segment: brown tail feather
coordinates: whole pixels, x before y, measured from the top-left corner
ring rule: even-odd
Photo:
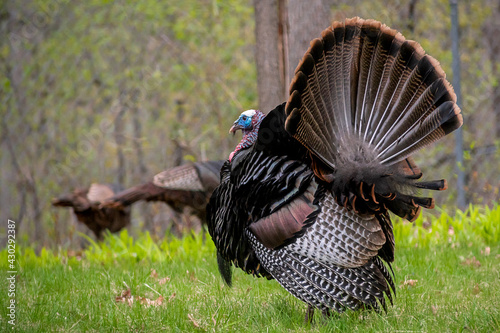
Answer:
[[[435,180],[431,181],[419,182],[415,183],[415,186],[419,188],[439,191],[446,190],[448,187],[447,181],[444,179],[440,179],[442,180]]]
[[[290,97],[286,106],[286,130],[312,153],[315,172],[322,179],[333,183],[334,191],[340,203],[353,209],[370,207],[376,210],[387,201],[391,201],[387,207],[399,215],[412,219],[418,215],[420,207],[433,208],[433,199],[401,195],[407,187],[442,189],[444,185],[435,182],[413,183],[422,175],[420,170],[410,158],[411,154],[443,137],[462,125],[462,119],[453,90],[438,62],[424,51],[418,43],[404,38],[401,34],[376,21],[354,18],[333,25],[324,31],[321,39],[315,39],[297,67],[295,76],[290,87]],[[374,189],[374,194],[365,193],[366,188]]]

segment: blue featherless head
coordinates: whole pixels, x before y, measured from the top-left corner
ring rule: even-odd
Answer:
[[[235,121],[229,132],[235,134],[237,130],[242,130],[243,134],[244,135],[253,130],[254,126],[254,122],[253,119],[257,112],[256,110],[249,110],[242,112],[238,119]]]
[[[258,110],[248,110],[241,113],[240,117],[235,121],[229,132],[235,134],[236,131],[241,129],[243,133],[243,137],[239,144],[236,147],[234,151],[230,154],[229,159],[231,161],[234,155],[242,149],[246,149],[253,145],[257,139],[259,129],[262,121],[265,117],[265,114]]]

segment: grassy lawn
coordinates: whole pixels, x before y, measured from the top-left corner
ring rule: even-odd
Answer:
[[[438,230],[439,222],[434,220],[433,229],[419,229],[425,221],[421,219],[416,225],[398,224],[396,232],[402,245],[398,247],[394,267],[397,283],[397,295],[394,306],[390,306],[387,313],[351,312],[325,319],[317,314],[313,324],[304,324],[305,305],[291,296],[274,281],[254,278],[236,270],[233,289],[225,287],[217,272],[213,243],[200,235],[154,243],[147,233],[134,241],[125,231],[117,236],[108,236],[103,243],[95,244],[83,252],[42,250],[37,256],[30,248],[21,249],[18,258],[19,273],[16,284],[16,331],[23,331],[208,331],[268,331],[275,332],[292,331],[398,332],[500,332],[500,247],[494,234],[482,235],[464,218],[462,230],[457,224],[453,230],[447,218],[448,229]],[[6,319],[8,301],[6,283],[2,283],[0,292],[1,308],[0,331],[12,330]],[[7,253],[4,249],[0,254],[2,271],[6,272]],[[432,239],[448,236],[446,240],[433,243],[428,235],[433,233]]]

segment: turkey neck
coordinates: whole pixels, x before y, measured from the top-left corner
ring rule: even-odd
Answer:
[[[248,131],[244,130],[242,139],[233,152],[229,156],[229,161],[231,161],[236,154],[240,151],[248,148],[252,146],[256,142],[258,135],[260,126],[262,122],[265,117],[265,114],[258,110],[257,110],[253,120],[252,121],[252,130]]]

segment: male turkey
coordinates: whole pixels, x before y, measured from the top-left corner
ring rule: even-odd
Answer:
[[[102,239],[102,232],[107,229],[111,232],[117,232],[130,224],[131,218],[130,207],[100,207],[100,204],[114,195],[118,189],[116,186],[94,183],[88,188],[83,188],[75,189],[72,194],[62,196],[53,200],[52,205],[56,207],[72,207],[78,221],[86,225],[95,235],[97,239]]]
[[[230,131],[243,130],[243,138],[222,168],[220,185],[214,192],[207,208],[209,231],[216,245],[219,270],[227,283],[231,284],[231,263],[252,275],[276,279],[287,291],[308,304],[308,316],[317,308],[325,312],[366,307],[378,309],[386,307],[385,296],[392,302],[394,287],[391,265],[394,259],[394,237],[389,211],[413,222],[422,208],[433,208],[434,199],[415,196],[417,189],[445,190],[446,180],[418,181],[422,174],[410,156],[419,149],[432,143],[460,127],[462,119],[453,90],[438,62],[424,52],[418,43],[405,39],[401,34],[376,21],[354,18],[335,23],[312,42],[297,68],[292,82],[288,101],[265,115],[259,111],[251,110],[243,112]]]
[[[205,162],[196,162],[168,169],[155,176],[154,181],[135,186],[118,193],[114,196],[108,199],[103,205],[105,207],[124,207],[129,206],[138,201],[163,201],[178,213],[182,213],[186,207],[191,208],[193,214],[197,216],[204,224],[206,220],[206,206],[213,191],[219,184],[219,174],[224,161],[207,161]]]

